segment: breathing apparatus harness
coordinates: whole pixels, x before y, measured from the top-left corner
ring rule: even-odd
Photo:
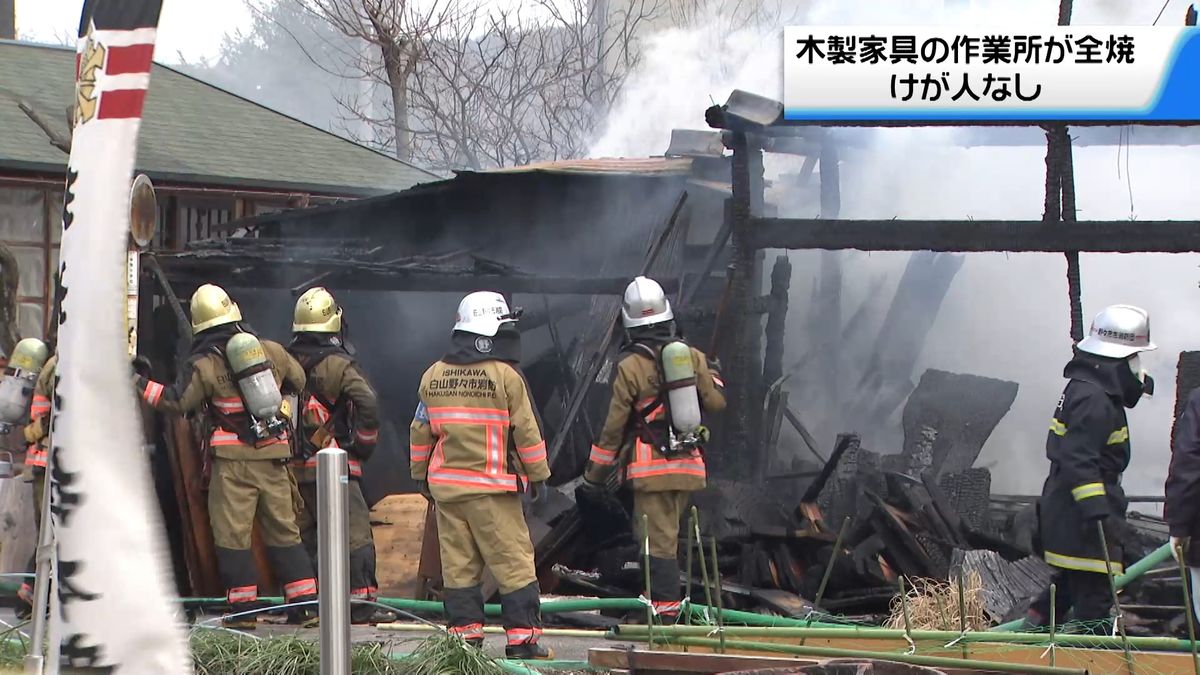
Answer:
[[[633,424],[641,441],[655,448],[667,458],[703,453],[703,444],[709,440],[709,430],[702,425],[698,425],[690,432],[684,433],[677,431],[671,403],[671,393],[690,387],[694,389],[696,381],[694,374],[689,378],[672,381],[668,379],[662,356],[662,348],[657,349],[642,341],[634,341],[626,349],[646,357],[654,363],[659,376],[659,391],[655,398],[641,408],[635,408]],[[665,409],[662,419],[650,422],[648,418],[660,405]],[[671,342],[686,346],[686,342],[677,338]]]
[[[301,349],[294,349],[294,355],[306,374],[306,384],[299,397],[299,409],[297,412],[298,428],[303,430],[304,410],[310,397],[330,412],[328,420],[318,424],[312,434],[299,434],[300,438],[297,455],[298,459],[307,460],[321,449],[327,447],[332,438],[340,448],[353,452],[354,448],[354,404],[348,397],[341,397],[336,401],[331,401],[311,387],[311,372],[333,354],[340,353],[350,360],[352,367],[357,363],[347,350],[338,345],[321,345],[321,348],[312,350],[302,348],[317,345],[303,345]]]
[[[239,440],[247,446],[258,448],[283,435],[287,429],[286,424],[269,424],[255,419],[250,412],[251,408],[241,388],[236,381],[242,377],[266,370],[270,370],[271,366],[269,359],[243,372],[236,371],[221,343],[214,342],[195,352],[191,360],[194,364],[199,358],[208,354],[214,354],[220,357],[234,382],[233,387],[244,410],[240,413],[230,414],[224,412],[210,400],[206,402],[205,413],[211,424],[224,431],[236,434]],[[243,330],[237,332],[249,332]]]

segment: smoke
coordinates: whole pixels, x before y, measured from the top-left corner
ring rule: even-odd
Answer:
[[[1044,451],[1048,422],[1065,383],[1061,372],[1071,353],[1065,259],[1059,254],[969,254],[935,318],[912,378],[931,367],[1019,382],[1018,400],[987,443],[977,465],[991,466],[995,492],[1038,493],[1047,468]],[[1043,207],[1045,147],[1036,133],[1030,146],[965,148],[966,131],[950,129],[886,129],[856,135],[867,142],[842,151],[842,218],[1040,219]],[[704,129],[703,110],[738,88],[781,99],[781,30],[777,27],[726,32],[727,18],[716,12],[692,27],[660,31],[646,40],[643,66],[633,74],[604,131],[592,146],[592,156],[643,156],[660,154],[673,128]],[[1135,459],[1124,479],[1127,492],[1160,494],[1169,456],[1169,435],[1173,417],[1175,364],[1181,350],[1200,348],[1196,257],[1181,255],[1083,255],[1081,263],[1085,322],[1108,304],[1131,303],[1150,310],[1157,350],[1142,359],[1159,381],[1159,395],[1128,411]],[[1197,174],[1200,156],[1185,146],[1076,146],[1074,150],[1078,217],[1083,220],[1192,219],[1200,203],[1188,177]],[[883,3],[854,0],[822,0],[810,6],[796,24],[908,24],[1053,25],[1059,3],[1045,0],[914,0]],[[872,296],[885,298],[872,304],[862,330],[872,338],[846,343],[870,347],[909,255],[847,252],[840,255],[844,273],[841,312],[844,319]],[[794,270],[785,366],[803,356],[809,346],[802,343],[819,268],[820,252],[790,252]],[[1076,0],[1072,20],[1076,24],[1150,24],[1161,6],[1120,0]],[[813,217],[820,211],[814,190],[785,190],[786,174],[798,170],[796,159],[767,155],[767,177],[778,185],[768,196],[786,216]],[[857,420],[834,416],[806,420],[820,443],[831,448],[836,432],[857,429]],[[820,404],[792,398],[802,416]],[[838,362],[869,357],[858,352],[837,355]],[[1159,23],[1178,23],[1170,6]],[[785,429],[785,445],[800,445]],[[893,442],[878,451],[896,452],[899,443]],[[796,377],[814,378],[812,367]]]

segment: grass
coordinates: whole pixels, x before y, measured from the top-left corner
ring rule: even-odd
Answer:
[[[258,675],[262,673],[277,675],[317,675],[320,670],[319,643],[292,636],[277,636],[260,639],[219,631],[197,631],[192,634],[191,647],[196,675]],[[444,634],[437,634],[426,639],[408,656],[396,660],[390,646],[376,643],[354,645],[351,657],[351,671],[357,675],[448,675],[460,673],[464,675],[504,675],[506,671],[494,661],[455,637]]]
[[[959,586],[956,582],[919,578],[909,579],[906,598],[909,628],[915,630],[960,630]],[[984,610],[982,582],[978,573],[972,572],[965,576],[963,584],[963,597],[962,602],[967,630],[974,631],[986,630],[990,625]],[[891,602],[891,616],[886,626],[895,629],[905,629],[904,604],[898,595]]]
[[[505,675],[506,671],[497,662],[458,638],[444,633],[440,633],[425,639],[404,662],[405,672],[414,675],[448,675],[452,674],[473,675]]]
[[[217,630],[195,630],[191,633],[190,646],[196,675],[320,675],[319,642],[292,636],[275,636],[258,639],[252,636]],[[357,675],[505,675],[509,672],[496,661],[456,637],[443,633],[438,633],[422,640],[411,654],[400,656],[394,654],[390,644],[370,643],[353,645],[350,671]],[[0,632],[0,673],[22,672],[23,660],[27,653],[27,644],[14,627]]]
[[[15,626],[9,627],[0,632],[0,672],[22,672],[24,659],[28,652],[28,642],[19,629],[27,625],[22,623]]]

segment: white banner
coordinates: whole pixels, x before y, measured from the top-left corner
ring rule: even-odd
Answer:
[[[52,427],[51,482],[59,611],[52,615],[50,635],[61,635],[61,653],[70,666],[98,668],[113,673],[190,673],[192,669],[181,613],[176,603],[160,513],[147,462],[124,333],[126,249],[129,235],[130,191],[140,118],[147,86],[161,0],[88,0],[84,6],[79,40],[75,122],[66,189],[60,269],[62,283],[58,338],[58,367]]]
[[[1190,27],[1105,26],[989,27],[974,26],[787,26],[784,38],[785,117],[790,120],[917,119],[1037,119],[1200,120],[1200,32]]]

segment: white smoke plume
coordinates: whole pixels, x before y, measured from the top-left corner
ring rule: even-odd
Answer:
[[[1062,370],[1071,353],[1065,261],[1061,254],[969,254],[941,308],[913,374],[914,381],[928,367],[1006,379],[1020,384],[1017,400],[988,443],[977,465],[992,466],[994,492],[1038,493],[1047,470],[1044,448],[1048,422],[1064,385]],[[1045,145],[967,148],[962,145],[963,132],[950,129],[880,129],[868,147],[842,151],[841,218],[1040,219],[1043,210]],[[724,33],[719,15],[702,25],[663,31],[647,38],[644,65],[632,77],[606,128],[593,146],[592,157],[661,155],[673,128],[704,129],[703,110],[737,88],[781,99],[782,77],[781,28]],[[1169,453],[1169,435],[1173,417],[1175,366],[1180,351],[1200,348],[1200,298],[1196,255],[1087,255],[1081,264],[1085,323],[1107,304],[1134,303],[1151,311],[1153,338],[1161,348],[1142,359],[1158,381],[1158,395],[1128,412],[1135,458],[1124,479],[1129,494],[1161,494]],[[1200,169],[1200,153],[1187,146],[1077,146],[1073,149],[1078,215],[1080,220],[1195,219],[1200,200],[1191,179]],[[905,1],[819,0],[795,24],[914,24],[1053,25],[1057,20],[1058,2],[1051,0],[917,0]],[[843,317],[861,304],[872,278],[887,274],[882,296],[890,299],[908,254],[844,253]],[[793,288],[785,366],[803,355],[807,346],[798,343],[818,267],[818,252],[792,252]],[[1151,24],[1162,5],[1128,0],[1076,0],[1072,24]],[[831,446],[836,432],[856,429],[855,419],[807,420],[821,444]],[[767,179],[795,170],[786,158],[767,155]],[[786,216],[813,217],[820,210],[811,194],[807,204],[787,204]],[[1159,23],[1178,24],[1187,3],[1171,2]],[[882,302],[866,330],[873,336],[888,307]],[[899,443],[873,450],[898,451]],[[792,399],[802,415],[806,402]]]

